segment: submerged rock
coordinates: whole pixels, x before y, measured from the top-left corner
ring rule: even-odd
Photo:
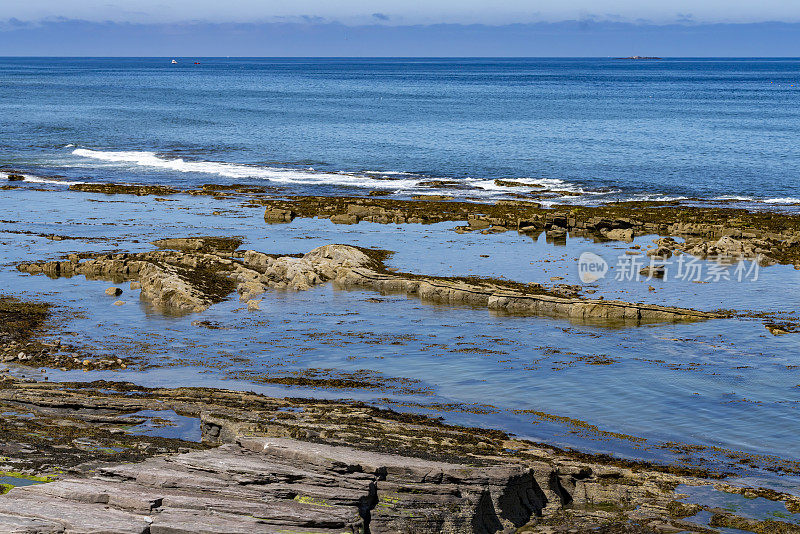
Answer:
[[[203,237],[177,238],[170,238],[153,241],[152,244],[160,248],[179,250],[189,252],[195,252],[230,253],[236,250],[242,243],[244,239],[237,237],[223,237],[205,236]]]
[[[648,278],[664,278],[666,271],[663,266],[646,266],[640,270],[639,274],[647,277]]]

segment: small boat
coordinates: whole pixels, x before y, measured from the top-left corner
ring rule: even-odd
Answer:
[[[171,64],[177,64],[177,61],[174,59],[172,59]]]

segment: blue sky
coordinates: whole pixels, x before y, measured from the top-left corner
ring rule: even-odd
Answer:
[[[646,21],[660,24],[674,22],[752,22],[773,21],[800,22],[800,3],[796,0],[649,0],[380,0],[369,2],[350,0],[236,0],[225,2],[213,0],[4,0],[0,4],[0,20],[14,18],[26,21],[60,17],[96,21],[121,21],[147,23],[187,21],[228,22],[337,22],[356,25],[372,23],[393,25],[449,23],[498,25],[502,24],[570,20]]]
[[[800,0],[672,0],[668,1],[598,0],[381,0],[370,2],[313,0],[73,0],[0,0],[0,56],[516,56],[606,56],[800,57]]]

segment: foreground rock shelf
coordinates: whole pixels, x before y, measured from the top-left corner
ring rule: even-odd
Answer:
[[[471,467],[277,438],[243,438],[236,443],[210,450],[148,460],[139,464],[101,467],[91,478],[66,478],[55,482],[16,489],[0,500],[0,525],[11,518],[19,524],[57,532],[62,529],[78,532],[107,531],[145,534],[213,532],[226,533],[274,533],[291,531],[316,532],[494,532],[522,527],[549,507],[554,510],[561,506],[561,497],[550,487],[555,471],[545,464],[536,468],[517,466]]]
[[[685,519],[702,511],[712,513],[718,526],[731,525],[757,532],[797,533],[799,528],[786,522],[750,520],[710,506],[686,503],[675,491],[676,486],[716,483],[720,476],[705,471],[569,453],[492,430],[451,426],[420,416],[383,410],[361,404],[319,400],[271,398],[250,393],[200,388],[145,388],[126,383],[111,382],[50,384],[3,378],[0,382],[0,425],[3,435],[0,472],[44,482],[12,488],[0,498],[0,531],[5,533],[234,534],[293,532],[326,533],[428,533],[595,532],[638,533],[715,532]],[[203,442],[131,434],[126,430],[144,410],[167,410],[198,419]],[[771,498],[785,501],[787,509],[800,509],[800,499],[772,492]]]
[[[182,312],[199,312],[224,299],[236,288],[242,301],[251,301],[269,289],[303,290],[330,281],[340,288],[368,289],[386,294],[400,293],[419,298],[425,302],[485,307],[497,313],[546,316],[608,325],[695,321],[722,317],[726,315],[683,308],[578,297],[576,289],[568,286],[548,290],[539,285],[478,278],[436,277],[388,272],[383,263],[385,253],[344,245],[325,245],[300,256],[277,256],[251,250],[234,252],[240,241],[234,240],[233,246],[218,238],[178,238],[155,242],[158,246],[175,249],[142,253],[94,255],[84,258],[73,255],[63,261],[19,264],[18,270],[32,274],[43,273],[53,277],[80,275],[117,281],[137,281],[141,287],[141,297],[160,308]]]

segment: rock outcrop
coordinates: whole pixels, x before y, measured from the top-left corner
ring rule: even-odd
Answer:
[[[800,267],[800,216],[726,208],[699,208],[654,202],[626,202],[593,207],[587,206],[556,207],[548,210],[533,202],[502,200],[492,204],[438,200],[428,197],[415,201],[377,198],[335,197],[310,197],[302,196],[283,200],[259,198],[251,201],[254,205],[266,206],[265,218],[272,223],[281,218],[272,213],[291,213],[293,217],[320,217],[341,224],[355,224],[363,221],[384,224],[417,223],[427,224],[448,221],[468,221],[467,225],[454,227],[460,233],[472,231],[488,234],[509,229],[536,236],[545,231],[548,238],[559,240],[568,235],[627,242],[638,236],[653,235],[682,238],[683,242],[672,241],[669,250],[691,251],[703,257],[720,254],[751,259],[759,255],[763,263],[779,262]],[[730,247],[726,237],[741,242],[742,246]]]
[[[151,243],[159,248],[179,250],[187,252],[231,253],[237,249],[242,244],[243,240],[237,237],[222,237],[205,236],[201,237],[179,238],[167,238],[154,241]]]
[[[345,532],[483,533],[511,532],[541,516],[546,507],[556,511],[563,503],[550,482],[556,471],[546,463],[536,467],[517,465],[474,467],[364,451],[347,447],[322,445],[281,438],[243,438],[236,444],[164,458],[154,458],[135,465],[116,465],[101,467],[92,478],[66,478],[51,483],[16,488],[0,500],[0,524],[4,517],[13,517],[17,523],[28,520],[42,532],[111,532],[189,534],[200,532],[239,533],[273,533],[291,531],[340,533]]]
[[[53,384],[0,380],[0,428],[6,429],[0,468],[43,474],[34,480],[51,482],[16,487],[0,498],[0,531],[50,533],[216,534],[298,532],[327,533],[484,533],[596,531],[601,526],[611,532],[703,532],[673,512],[676,484],[702,484],[705,471],[570,453],[491,430],[449,426],[435,420],[347,402],[274,398],[249,393],[205,388],[147,388],[115,382]],[[125,429],[142,421],[141,410],[170,410],[200,420],[203,443],[129,434]],[[647,525],[650,530],[627,530],[632,525]]]
[[[366,198],[346,197],[299,196],[279,199],[265,196],[276,192],[275,188],[247,186],[241,184],[227,185],[206,184],[196,189],[182,190],[156,185],[108,184],[71,184],[70,190],[92,193],[148,195],[171,195],[181,193],[193,195],[208,195],[220,198],[245,197],[251,206],[265,206],[264,220],[269,223],[286,223],[297,217],[320,217],[342,224],[354,224],[363,221],[387,224],[414,223],[427,224],[448,221],[476,221],[468,226],[458,226],[454,229],[461,233],[474,230],[486,233],[508,229],[536,235],[546,230],[549,238],[562,239],[567,235],[626,241],[638,236],[653,235],[684,238],[687,248],[699,247],[699,254],[726,236],[742,241],[752,253],[760,255],[765,263],[777,262],[800,267],[800,216],[793,214],[737,209],[730,207],[694,207],[668,202],[623,202],[592,206],[571,205],[545,208],[529,199],[538,195],[528,195],[528,200],[500,200],[491,204],[475,202],[454,201],[451,197],[427,195],[408,200],[370,196]],[[546,194],[566,195],[565,191],[551,191]],[[500,181],[503,186],[514,182]]]
[[[67,261],[21,264],[18,269],[32,274],[43,273],[53,276],[83,274],[88,277],[137,280],[141,285],[141,297],[160,308],[182,312],[199,312],[224,299],[235,289],[244,303],[270,289],[304,290],[329,281],[341,288],[369,289],[387,294],[400,293],[419,298],[426,302],[485,307],[494,312],[504,314],[540,315],[586,322],[623,324],[693,321],[719,317],[723,315],[682,308],[598,299],[578,298],[568,287],[549,291],[540,286],[476,278],[430,277],[386,271],[380,253],[345,245],[325,245],[301,256],[277,256],[250,250],[232,253],[161,251],[133,254],[100,255],[81,261],[74,256]]]

